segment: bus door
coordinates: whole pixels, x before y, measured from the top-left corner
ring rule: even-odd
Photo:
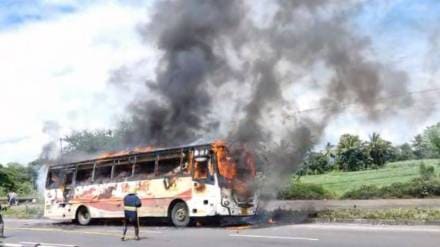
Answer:
[[[64,203],[68,203],[73,197],[74,187],[73,181],[74,181],[75,172],[75,168],[69,168],[62,171],[64,172],[62,188],[63,190],[63,195]]]
[[[193,178],[195,182],[194,187],[196,192],[204,192],[207,184],[215,185],[214,167],[212,159],[212,154],[207,150],[193,150]]]

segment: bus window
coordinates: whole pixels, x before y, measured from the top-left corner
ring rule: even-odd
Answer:
[[[132,172],[133,166],[132,164],[124,164],[122,165],[116,165],[114,168],[114,175],[113,179],[118,180],[124,180],[132,176]]]
[[[155,165],[155,160],[150,160],[152,161],[142,161],[138,163],[135,164],[134,178],[137,179],[145,179],[152,178],[154,177]]]
[[[111,178],[111,174],[112,166],[107,165],[105,166],[96,166],[95,169],[94,182],[97,183],[102,183],[109,182]]]
[[[69,170],[71,171],[66,171],[65,175],[65,179],[64,184],[66,187],[69,187],[73,185],[73,180],[74,170]]]
[[[185,152],[184,154],[183,152],[182,165],[182,171],[183,175],[188,176],[192,175],[191,174],[191,170],[189,162],[189,152]]]
[[[82,165],[78,167],[78,169],[76,177],[76,184],[79,185],[83,185],[90,184],[92,181],[93,169],[93,165],[91,164],[89,165]]]
[[[194,159],[194,179],[207,179],[208,177],[209,172],[208,163],[209,159],[206,157],[199,157]]]
[[[158,175],[161,176],[170,176],[179,174],[181,169],[180,168],[180,162],[181,158],[179,157],[177,158],[159,159],[158,170]]]
[[[62,180],[61,177],[61,170],[50,170],[48,174],[47,182],[47,186],[46,187],[50,189],[59,188],[61,187]]]

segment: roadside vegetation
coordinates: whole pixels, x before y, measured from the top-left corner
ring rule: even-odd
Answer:
[[[364,188],[380,188],[390,186],[393,184],[406,184],[418,178],[427,176],[421,174],[423,169],[428,169],[430,173],[430,178],[435,178],[440,172],[440,160],[421,160],[417,161],[394,162],[387,164],[384,168],[378,169],[373,169],[354,172],[340,172],[336,171],[321,175],[305,176],[298,178],[303,183],[321,185],[322,187],[338,196],[342,196],[350,191],[355,191]]]
[[[440,221],[440,208],[397,208],[393,209],[368,210],[364,209],[346,209],[330,210],[322,211],[317,213],[316,218],[332,221],[345,220],[357,220],[361,219],[368,220],[388,220],[396,222],[397,221],[408,221],[423,222],[427,223],[436,221]]]
[[[321,152],[310,151],[303,162],[302,168],[292,176],[292,182],[278,193],[278,199],[360,199],[393,198],[415,198],[436,197],[440,196],[440,123],[425,129],[422,134],[415,136],[411,144],[407,143],[393,147],[391,142],[384,140],[378,133],[373,133],[367,141],[362,140],[356,135],[345,134],[341,136],[337,145],[328,144]]]
[[[27,219],[34,219],[41,218],[43,215],[44,211],[43,204],[22,204],[24,205],[13,206],[6,209],[3,213],[4,216],[9,217]]]
[[[281,199],[375,199],[384,198],[388,199],[399,198],[417,198],[440,197],[440,160],[420,160],[422,161],[401,162],[389,163],[385,168],[353,172],[334,172],[318,175],[299,177],[295,177],[289,187],[281,191],[278,196]]]
[[[293,199],[312,200],[331,199],[335,198],[334,194],[327,190],[323,188],[323,186],[316,184],[311,184],[299,182],[294,182],[291,186],[283,190],[278,193],[278,199]]]
[[[5,197],[8,192],[14,191],[20,196],[27,196],[36,194],[36,182],[38,175],[38,171],[35,166],[31,163],[27,166],[17,163],[9,163],[5,165],[0,164],[0,197]]]
[[[390,162],[407,161],[429,159],[440,159],[440,123],[425,129],[423,133],[415,136],[411,143],[405,143],[401,145],[394,146],[391,142],[385,140],[377,133],[372,133],[367,140],[362,140],[358,135],[343,134],[336,145],[328,143],[322,151],[309,151],[304,160],[300,170],[295,174],[301,176],[325,174],[331,172],[347,172],[360,171],[384,168]],[[402,162],[403,166],[409,163]]]

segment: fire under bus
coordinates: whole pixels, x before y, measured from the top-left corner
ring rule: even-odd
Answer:
[[[135,189],[142,202],[142,206],[138,211],[139,217],[168,217],[176,227],[187,226],[192,218],[216,216],[252,216],[256,213],[257,200],[253,186],[255,175],[255,165],[252,155],[243,149],[241,153],[232,157],[228,148],[223,142],[218,141],[209,144],[126,153],[121,155],[110,155],[91,160],[52,166],[48,172],[46,182],[44,216],[51,219],[73,220],[83,225],[89,224],[92,219],[105,218],[123,218],[123,197]]]

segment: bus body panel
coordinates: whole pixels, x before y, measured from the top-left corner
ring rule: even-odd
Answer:
[[[191,177],[178,177],[173,185],[166,190],[163,179],[158,179],[139,181],[80,186],[76,187],[73,199],[67,202],[63,202],[63,189],[54,189],[46,191],[46,197],[45,216],[52,219],[75,219],[77,210],[81,206],[87,207],[93,219],[94,218],[118,218],[123,217],[123,198],[128,192],[130,187],[137,187],[137,195],[141,198],[142,206],[137,213],[141,217],[167,217],[170,204],[176,199],[185,201],[189,209],[190,217],[219,216],[247,216],[255,214],[255,208],[244,208],[240,207],[235,203],[229,203],[226,207],[222,201],[221,194],[227,194],[228,189],[222,189],[215,185],[209,184],[202,184],[198,182],[194,182]]]

